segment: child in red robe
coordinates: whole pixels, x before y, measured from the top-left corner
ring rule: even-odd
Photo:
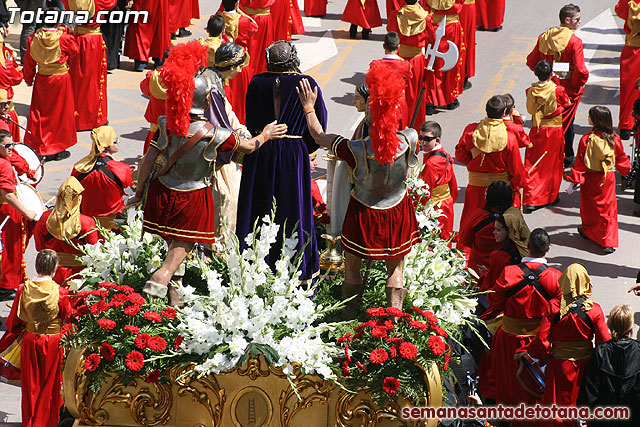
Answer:
[[[342,16],[342,21],[346,22],[351,24],[349,30],[350,38],[355,40],[357,33],[357,28],[362,26],[362,39],[368,39],[372,29],[381,26],[382,22],[379,9],[376,0],[366,0],[363,2],[360,0],[348,0]]]

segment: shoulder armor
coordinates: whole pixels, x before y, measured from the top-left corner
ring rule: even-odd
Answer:
[[[160,116],[158,119],[158,128],[160,132],[159,138],[156,145],[160,151],[164,150],[168,147],[169,141],[167,130],[166,116]]]

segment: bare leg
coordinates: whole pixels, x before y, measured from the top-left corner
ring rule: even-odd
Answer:
[[[389,307],[395,307],[402,310],[402,305],[407,292],[403,285],[403,265],[404,257],[386,261],[387,273],[388,276],[386,286],[387,303]]]
[[[173,240],[169,242],[169,247],[167,255],[162,265],[153,275],[145,287],[145,292],[153,296],[161,296],[149,289],[149,283],[153,283],[152,287],[158,287],[158,285],[168,287],[170,280],[178,269],[180,265],[185,259],[193,247],[195,243]],[[170,293],[170,302],[172,306],[178,304],[177,295],[173,289]]]
[[[350,253],[345,251],[345,280],[342,287],[342,294],[343,300],[351,297],[355,295],[356,297],[347,303],[342,313],[342,316],[345,320],[353,318],[361,302],[362,294],[364,290],[363,280],[360,274],[362,259]]]

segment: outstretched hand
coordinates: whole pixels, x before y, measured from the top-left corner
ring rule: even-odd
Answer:
[[[302,106],[305,111],[313,109],[318,95],[318,88],[317,86],[312,89],[308,79],[304,78],[299,82],[299,86],[296,89],[300,99]]]
[[[636,296],[640,296],[640,283],[637,283],[629,289],[628,292],[629,293],[633,292]]]
[[[266,125],[262,132],[266,136],[266,140],[277,139],[281,138],[285,135],[288,128],[287,124],[277,124],[277,121],[274,121]]]

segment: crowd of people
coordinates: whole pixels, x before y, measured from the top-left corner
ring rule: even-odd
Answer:
[[[341,224],[341,243],[346,261],[342,297],[351,299],[342,313],[345,319],[354,318],[366,284],[361,275],[362,260],[384,261],[387,269],[386,293],[388,306],[401,309],[407,292],[403,282],[403,258],[421,238],[415,208],[405,183],[410,171],[422,164],[420,177],[429,188],[430,200],[440,212],[440,235],[463,252],[479,279],[472,286],[487,293],[479,297],[478,314],[493,330],[489,350],[479,356],[480,395],[475,402],[575,405],[622,404],[632,407],[631,426],[640,414],[640,366],[636,341],[630,338],[633,314],[628,306],[615,306],[607,321],[601,307],[591,299],[591,278],[583,265],[571,264],[562,271],[547,265],[550,237],[544,229],[529,230],[524,215],[557,204],[562,180],[570,181],[569,192],[580,187],[580,235],[600,245],[605,255],[619,247],[615,171],[627,176],[633,168],[620,140],[630,138],[640,116],[638,88],[639,0],[620,0],[615,10],[625,22],[626,39],[621,58],[621,107],[617,134],[609,108],[593,106],[588,115],[589,131],[574,150],[574,120],[588,77],[581,41],[574,33],[580,22],[580,7],[570,4],[560,8],[559,24],[542,33],[525,61],[534,81],[526,92],[526,109],[532,120],[528,134],[511,94],[496,94],[486,101],[486,117],[465,127],[452,156],[441,147],[442,126],[429,118],[437,109],[454,110],[475,72],[475,30],[499,32],[504,18],[504,0],[388,0],[384,56],[370,63],[365,81],[355,87],[354,105],[366,115],[350,138],[328,132],[327,111],[320,87],[311,76],[302,74],[292,35],[305,33],[298,4],[276,0],[222,0],[219,12],[207,19],[207,38],[172,45],[172,40],[189,35],[190,20],[199,17],[198,0],[97,0],[84,2],[64,0],[46,10],[102,11],[147,10],[151,19],[146,23],[66,26],[60,23],[22,29],[20,62],[7,45],[0,61],[0,208],[4,217],[0,300],[15,300],[0,353],[12,345],[20,328],[25,328],[22,374],[0,367],[3,378],[23,380],[23,425],[53,426],[59,372],[38,369],[38,364],[58,365],[54,353],[60,334],[60,318],[68,314],[65,281],[81,270],[78,245],[98,243],[126,207],[122,195],[135,183],[135,194],[126,205],[144,204],[143,231],[164,237],[169,249],[162,265],[147,281],[143,292],[179,306],[180,267],[196,243],[211,245],[213,252],[224,250],[230,230],[235,232],[243,249],[256,221],[271,213],[276,200],[275,221],[282,226],[267,260],[274,271],[286,236],[298,236],[300,281],[311,284],[320,273],[315,210],[324,204],[311,176],[317,149],[324,146],[350,181],[344,200],[331,199],[331,221]],[[142,78],[139,89],[150,99],[144,116],[150,125],[139,166],[130,166],[114,159],[119,143],[115,128],[108,126],[106,70],[118,67],[123,35],[123,54],[134,61],[134,72],[152,68]],[[79,161],[59,189],[53,210],[38,214],[20,199],[21,175],[33,180],[38,171],[14,149],[20,138],[19,120],[12,107],[13,87],[24,81],[33,88],[24,141],[44,162],[66,159],[79,131],[91,130],[92,151]],[[360,26],[364,40],[381,22],[376,0],[348,0],[343,17],[354,39]],[[521,378],[533,359],[547,361],[546,387],[536,393]],[[459,229],[455,230],[454,206],[460,194],[453,159],[466,166],[468,174]],[[26,278],[24,252],[31,237],[35,239],[37,280]],[[326,0],[305,0],[304,14],[317,17],[326,14]],[[452,43],[459,49],[456,58],[442,54]],[[43,8],[44,1],[28,0],[24,8]],[[560,420],[545,420],[544,425],[571,424]],[[636,179],[636,201],[640,196],[640,179]],[[45,409],[37,405],[44,399],[52,404]],[[441,54],[425,51],[430,44]],[[640,293],[640,283],[629,290]]]

